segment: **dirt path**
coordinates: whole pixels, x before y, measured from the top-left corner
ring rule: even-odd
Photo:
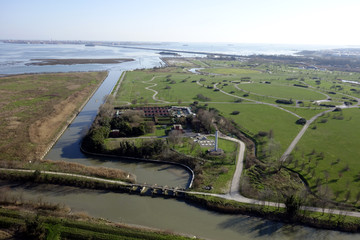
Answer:
[[[156,96],[158,93],[159,92],[153,89],[150,88],[154,87],[158,85],[156,83],[152,83],[154,84],[152,85],[144,88],[147,90],[154,92],[154,93],[152,97],[153,100],[156,101],[157,101],[165,103],[170,103],[167,101],[161,100],[156,98]],[[156,77],[154,76],[151,80],[147,81],[143,81],[143,83],[147,84],[151,84],[149,82],[153,81]]]
[[[67,173],[59,172],[45,171],[41,171],[41,173],[46,174],[52,175],[63,176],[77,177],[79,178],[92,180],[101,182],[117,184],[126,186],[133,185],[133,184],[118,180],[112,180],[101,178],[88,176],[77,174]],[[0,171],[11,171],[18,172],[33,173],[37,170],[19,169],[14,169],[0,168]]]
[[[301,116],[295,113],[290,111],[290,110],[285,109],[275,104],[268,103],[254,100],[243,97],[238,96],[233,94],[228,93],[222,90],[217,87],[217,84],[214,84],[214,88],[219,90],[220,92],[229,96],[230,96],[244,100],[252,102],[259,104],[262,104],[271,106],[277,108],[281,110],[289,113],[293,115],[298,118],[301,118]],[[236,84],[235,87],[236,88],[237,88]],[[240,88],[239,90],[241,90]]]
[[[123,80],[124,80],[126,74],[126,70],[125,72],[124,70],[119,81],[116,88],[113,92],[113,93],[114,98],[117,94],[121,85]]]
[[[303,127],[298,134],[291,143],[290,145],[281,157],[279,161],[284,162],[291,153],[304,134],[310,125],[319,117],[326,113],[330,112],[334,110],[334,108],[333,108],[326,111],[320,113],[316,115],[309,120],[308,119],[306,123]]]

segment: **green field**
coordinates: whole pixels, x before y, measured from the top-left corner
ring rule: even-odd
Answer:
[[[258,71],[249,69],[233,68],[208,68],[206,69],[202,69],[201,72],[217,74],[230,75],[235,75],[248,74],[259,73]]]
[[[265,105],[245,104],[229,105],[231,104],[209,104],[209,106],[218,109],[225,117],[233,119],[234,121],[252,136],[255,136],[259,131],[263,131],[268,132],[272,130],[274,135],[274,139],[280,143],[282,151],[286,149],[291,141],[296,135],[300,131],[301,127],[295,124],[296,117],[286,112],[270,106]],[[230,115],[235,110],[241,113],[237,115]]]
[[[360,86],[348,83],[343,83],[338,79],[356,80],[360,78],[360,73],[351,73],[307,70],[281,64],[261,63],[262,64],[233,61],[202,59],[190,60],[188,58],[187,62],[203,67],[202,72],[211,74],[194,74],[187,72],[185,68],[167,68],[156,71],[135,71],[127,76],[128,85],[124,85],[123,94],[118,95],[118,100],[130,102],[136,97],[138,101],[144,100],[148,103],[189,104],[197,101],[207,109],[216,108],[222,116],[234,121],[243,132],[256,139],[258,146],[258,157],[262,157],[263,149],[268,149],[268,144],[276,143],[278,151],[275,158],[279,158],[299,132],[302,126],[295,123],[298,119],[297,115],[308,120],[317,114],[330,108],[316,105],[312,101],[332,98],[330,103],[339,104],[346,101],[356,104],[356,97],[360,97]],[[321,177],[323,186],[329,186],[334,194],[331,198],[338,201],[345,201],[346,191],[338,193],[342,189],[348,188],[352,190],[347,202],[354,204],[357,199],[356,190],[359,186],[360,173],[356,162],[358,151],[356,144],[358,138],[356,122],[358,118],[358,108],[343,111],[344,120],[333,119],[331,115],[324,124],[319,122],[327,120],[318,119],[308,130],[295,149],[294,156],[298,163],[294,165],[295,160],[289,165],[292,169],[301,173],[309,182],[314,192],[319,192],[314,183],[319,183]],[[313,161],[308,167],[308,154],[314,149],[318,155],[321,151],[325,157],[323,161]],[[259,132],[271,133],[273,139],[256,137]],[[277,103],[271,106],[266,104],[274,104],[277,99],[293,100],[292,104]],[[151,89],[158,91],[156,98],[152,99],[154,92],[144,88],[152,84],[156,84]],[[295,86],[295,85],[308,86],[308,88]],[[296,105],[295,100],[303,101]],[[295,114],[284,111],[280,108],[288,110]],[[339,163],[334,163],[337,159],[341,159]],[[327,181],[324,182],[324,170]],[[221,90],[215,90],[214,85]],[[324,163],[329,161],[334,164]],[[174,66],[177,61],[173,60]],[[203,97],[198,99],[199,94]]]
[[[358,146],[358,139],[360,135],[360,109],[355,109],[347,109],[342,111],[343,120],[333,118],[337,116],[342,116],[338,113],[332,113],[321,118],[315,123],[317,129],[309,129],[299,143],[298,148],[294,155],[294,160],[290,166],[295,169],[300,171],[309,182],[311,186],[316,189],[316,185],[327,185],[332,189],[330,197],[339,201],[345,201],[347,191],[351,192],[350,196],[347,202],[352,203],[356,201],[357,195],[360,191],[360,162],[357,160],[360,153]],[[324,158],[317,157],[321,152],[324,154]],[[298,160],[298,167],[295,168],[295,160]],[[321,179],[320,183],[316,184],[317,179]],[[323,118],[327,121],[322,123]],[[310,166],[310,172],[307,171]],[[300,166],[305,163],[304,167]],[[314,169],[314,174],[311,173]],[[311,153],[315,150],[314,154]]]
[[[319,100],[326,99],[326,96],[324,95],[308,89],[291,86],[287,86],[274,84],[256,83],[250,84],[239,84],[238,87],[246,92],[254,93],[266,96],[272,96],[272,97],[289,99],[298,100]]]

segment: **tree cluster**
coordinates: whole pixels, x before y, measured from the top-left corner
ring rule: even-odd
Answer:
[[[293,104],[293,103],[292,99],[288,100],[284,99],[278,99],[277,98],[276,103],[285,104]]]
[[[114,154],[124,156],[147,158],[153,156],[161,154],[164,149],[165,149],[166,145],[164,141],[160,139],[150,139],[146,140],[143,140],[143,141],[140,146],[138,146],[133,142],[126,141],[122,141],[119,143],[119,147],[112,151],[111,153]]]

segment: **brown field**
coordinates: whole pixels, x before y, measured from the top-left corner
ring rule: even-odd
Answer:
[[[85,73],[66,73],[19,75],[0,78],[0,161],[22,161],[37,160],[43,155],[50,143],[56,135],[66,124],[69,119],[77,113],[82,105],[97,88],[107,75],[107,72],[89,72]]]

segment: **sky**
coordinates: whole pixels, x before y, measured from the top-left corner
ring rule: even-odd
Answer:
[[[43,0],[0,0],[0,39],[53,40],[86,40],[119,41],[174,42],[210,42],[243,43],[296,44],[339,45],[360,45],[359,16],[360,0],[191,0]]]

